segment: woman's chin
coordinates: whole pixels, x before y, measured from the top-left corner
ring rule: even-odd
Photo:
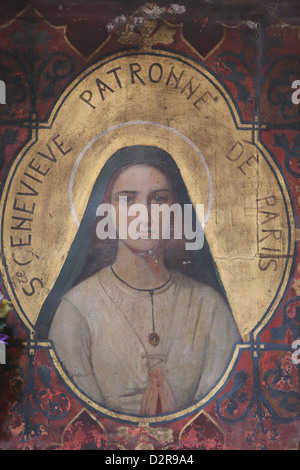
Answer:
[[[139,238],[135,240],[131,239],[122,240],[122,241],[126,246],[129,249],[134,252],[142,254],[142,253],[146,253],[160,249],[162,244],[161,240],[157,240],[149,238]]]

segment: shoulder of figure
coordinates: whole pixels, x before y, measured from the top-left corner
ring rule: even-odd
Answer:
[[[76,285],[72,288],[63,296],[62,300],[68,301],[72,303],[77,307],[78,307],[89,298],[95,295],[95,291],[99,289],[98,273],[88,278]]]
[[[206,293],[210,294],[214,293],[218,296],[220,295],[215,288],[205,283],[199,281],[193,278],[178,271],[172,273],[178,286],[182,286],[184,288],[190,288],[200,293]]]
[[[200,300],[209,303],[213,307],[220,307],[229,308],[228,303],[224,295],[219,292],[213,287],[207,284],[194,279],[188,276],[177,271],[174,275],[177,284],[179,289],[188,289],[192,291],[192,295],[194,299],[198,298],[200,302]]]

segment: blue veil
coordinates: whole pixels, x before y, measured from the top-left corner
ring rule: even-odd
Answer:
[[[103,200],[108,186],[114,175],[118,174],[125,166],[139,164],[147,164],[159,168],[168,178],[172,185],[177,201],[181,204],[191,204],[191,200],[177,164],[169,153],[155,146],[137,145],[121,148],[110,157],[103,167],[96,180],[79,228],[62,269],[52,289],[42,307],[36,325],[37,338],[41,340],[47,339],[52,319],[63,295],[81,281],[113,262],[116,251],[116,245],[95,242],[94,234],[96,217],[96,209]],[[200,250],[170,253],[166,262],[169,267],[180,271],[190,277],[213,287],[226,299],[226,294],[220,278],[205,236],[204,237],[204,245]],[[192,217],[196,217],[195,210]]]

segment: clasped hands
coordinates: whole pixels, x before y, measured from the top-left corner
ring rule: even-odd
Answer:
[[[151,371],[150,383],[146,388],[143,395],[141,409],[141,414],[146,416],[150,416],[167,413],[171,412],[175,410],[175,402],[173,394],[171,389],[168,383],[164,377],[162,372],[160,368],[156,368]]]

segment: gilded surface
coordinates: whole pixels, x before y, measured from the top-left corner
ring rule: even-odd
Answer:
[[[91,67],[73,82],[58,101],[47,123],[36,129],[36,136],[16,158],[6,181],[1,202],[3,271],[7,289],[19,314],[34,336],[39,313],[61,270],[75,236],[97,176],[108,158],[120,147],[134,145],[154,145],[166,150],[172,155],[180,169],[193,204],[204,204],[205,220],[205,233],[236,322],[244,341],[248,341],[251,333],[256,333],[272,315],[286,287],[292,263],[295,238],[294,220],[289,195],[282,176],[268,152],[256,138],[257,127],[241,122],[238,112],[226,91],[210,73],[190,60],[176,54],[157,51],[156,52],[115,54]],[[53,359],[62,374],[53,351]],[[229,371],[237,356],[233,355]],[[226,373],[219,384],[225,383]]]

